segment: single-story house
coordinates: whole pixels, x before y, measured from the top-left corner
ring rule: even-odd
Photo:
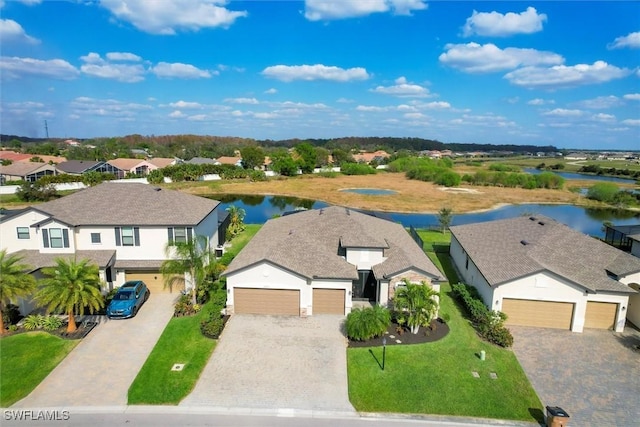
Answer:
[[[106,173],[113,173],[116,177],[125,172],[122,170],[104,161],[69,160],[69,161],[62,162],[56,165],[56,167],[60,173],[64,173],[79,176],[85,173],[91,172]]]
[[[125,178],[127,173],[141,176],[145,176],[152,170],[158,169],[157,167],[146,160],[126,158],[119,158],[107,161],[107,163],[116,168],[123,173],[118,174],[119,179]]]
[[[218,201],[145,184],[104,182],[49,202],[43,203],[0,217],[0,249],[6,249],[8,253],[17,253],[24,258],[24,262],[34,267],[32,272],[37,278],[41,268],[54,265],[55,257],[74,257],[90,259],[98,265],[101,279],[105,284],[105,291],[121,285],[128,280],[143,280],[154,293],[166,291],[160,269],[162,262],[171,258],[164,251],[173,242],[184,242],[198,235],[207,237],[210,250],[219,245]],[[188,287],[191,280],[187,277]]]
[[[452,233],[450,254],[463,282],[475,287],[488,307],[508,314],[507,324],[566,329],[580,333],[585,328],[612,329],[620,333],[625,327],[625,317],[633,318],[640,312],[640,306],[630,307],[630,295],[638,294],[633,288],[640,283],[640,260],[601,241],[586,235],[545,216],[523,216],[515,218],[449,227]]]
[[[402,286],[405,278],[415,283],[428,282],[437,292],[444,276],[400,224],[342,207],[330,207],[321,209],[302,211],[269,220],[230,264],[224,274],[227,278],[227,314],[242,313],[284,315],[348,314],[357,299],[387,306],[393,297],[398,286]]]
[[[216,159],[200,157],[193,157],[193,158],[185,162],[185,163],[192,164],[219,164]]]
[[[234,165],[240,167],[242,167],[242,158],[238,156],[222,156],[215,160],[217,161],[214,163],[219,165],[222,164]]]
[[[4,184],[9,181],[23,180],[29,182],[35,182],[40,178],[47,175],[56,175],[58,171],[56,167],[47,163],[35,162],[17,162],[5,166],[0,164],[0,183]]]
[[[146,161],[153,165],[157,168],[164,168],[164,167],[176,165],[176,164],[181,163],[181,160],[176,158],[161,158],[158,157],[154,158],[150,158]]]

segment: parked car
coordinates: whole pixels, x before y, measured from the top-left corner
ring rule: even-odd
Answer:
[[[144,303],[149,298],[150,292],[144,282],[138,280],[136,281],[130,281],[126,282],[121,286],[118,289],[112,300],[108,305],[106,313],[109,318],[127,318],[134,317]]]

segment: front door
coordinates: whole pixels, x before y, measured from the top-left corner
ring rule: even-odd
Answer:
[[[373,273],[371,270],[362,270],[358,272],[358,279],[353,281],[352,290],[352,299],[358,301],[370,301],[375,302],[376,298],[377,282]]]

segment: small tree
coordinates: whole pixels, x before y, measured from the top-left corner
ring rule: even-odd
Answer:
[[[6,248],[0,252],[0,334],[5,334],[5,329],[3,316],[5,308],[13,301],[20,297],[28,296],[35,288],[36,282],[34,277],[27,272],[32,268],[22,262],[22,257],[15,254],[7,254]]]
[[[441,228],[442,234],[448,229],[451,224],[453,217],[453,213],[452,209],[447,207],[443,207],[438,211],[437,218]]]
[[[43,306],[46,306],[48,311],[61,310],[68,314],[68,321],[67,332],[74,332],[77,328],[75,320],[75,313],[83,315],[87,307],[92,314],[104,306],[104,298],[101,292],[98,266],[90,263],[88,259],[80,260],[59,258],[55,260],[56,266],[42,269],[45,279],[41,280],[42,286],[35,296],[36,301]]]
[[[245,169],[252,170],[263,165],[265,158],[265,154],[261,147],[257,146],[248,146],[241,149],[240,151],[242,158],[242,164]]]
[[[183,285],[186,293],[187,290],[187,281],[185,277],[185,273],[189,274],[191,281],[191,296],[192,304],[196,304],[196,293],[198,285],[204,278],[204,274],[209,248],[206,236],[197,236],[185,242],[169,242],[165,248],[165,254],[173,259],[168,259],[162,262],[160,270],[164,279],[164,285],[171,289],[177,285]]]
[[[245,229],[244,219],[246,214],[245,210],[234,205],[230,205],[226,210],[229,214],[230,219],[229,224],[227,231],[229,241],[233,238]]]
[[[399,322],[407,324],[413,334],[417,334],[420,326],[428,326],[431,322],[438,308],[438,303],[435,297],[439,295],[429,284],[423,281],[419,284],[413,284],[407,278],[403,279],[405,287],[399,288],[396,292],[393,302]]]
[[[26,202],[43,201],[48,201],[59,196],[55,187],[51,184],[44,184],[38,181],[34,182],[24,182],[17,190],[15,194],[21,200]]]

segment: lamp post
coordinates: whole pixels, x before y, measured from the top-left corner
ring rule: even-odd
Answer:
[[[385,368],[386,350],[386,337],[383,337],[382,341],[383,347],[383,354],[382,367],[383,372]]]

